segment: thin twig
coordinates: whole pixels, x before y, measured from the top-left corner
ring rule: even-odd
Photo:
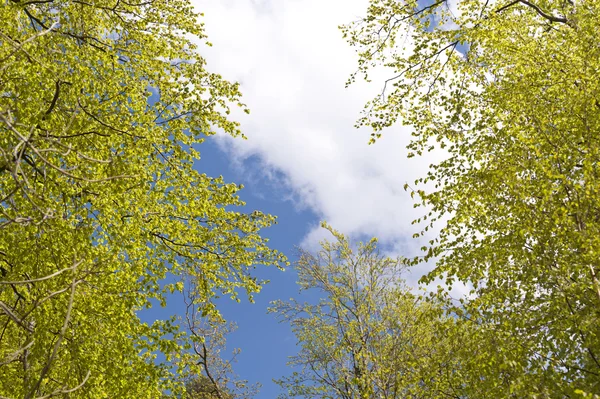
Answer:
[[[54,345],[53,350],[40,374],[37,382],[25,397],[25,399],[31,399],[33,394],[38,390],[43,379],[48,372],[58,352],[58,350],[65,336],[66,332],[71,316],[77,282],[77,267],[82,261],[76,262],[75,261],[72,267],[73,275],[71,286],[71,293],[67,307],[64,321],[58,338]],[[50,397],[47,394],[46,397]]]

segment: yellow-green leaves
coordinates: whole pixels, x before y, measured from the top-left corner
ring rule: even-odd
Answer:
[[[164,287],[165,282],[186,281],[191,284],[195,306],[199,313],[218,318],[218,312],[210,302],[217,293],[235,297],[240,289],[250,294],[260,291],[262,283],[250,275],[255,265],[282,265],[285,261],[282,255],[268,248],[259,231],[275,222],[273,215],[240,213],[239,186],[200,173],[192,167],[200,155],[192,148],[218,129],[234,136],[240,135],[237,123],[226,118],[231,105],[245,108],[236,85],[207,70],[197,47],[206,37],[188,0],[137,2],[67,1],[9,1],[0,5],[0,169],[0,395],[12,398],[38,398],[56,396],[107,398],[155,398],[168,387],[173,364],[159,364],[157,355],[184,350],[172,340],[186,340],[177,324],[156,323],[151,326],[141,323],[135,311],[156,303],[165,303],[167,292],[182,292],[182,283]]]
[[[299,261],[295,264],[301,289],[317,291],[322,299],[314,303],[300,303],[292,299],[288,302],[276,301],[270,311],[276,313],[280,320],[290,323],[300,347],[299,353],[291,357],[289,364],[296,370],[289,376],[276,381],[286,391],[281,397],[368,399],[384,398],[425,397],[429,398],[460,397],[468,392],[480,392],[476,387],[466,389],[466,379],[463,375],[463,364],[469,357],[463,357],[469,351],[464,343],[466,330],[455,323],[453,318],[443,316],[439,303],[420,299],[409,291],[401,275],[404,268],[402,259],[386,258],[380,254],[374,239],[353,249],[347,238],[327,225],[323,224],[336,238],[333,242],[325,241],[321,243],[321,250],[314,254],[301,250]],[[478,381],[478,375],[471,381]]]
[[[444,146],[449,156],[430,170],[425,181],[435,182],[435,189],[420,193],[421,202],[430,208],[429,222],[446,218],[437,241],[427,248],[426,260],[436,260],[436,269],[422,281],[429,283],[440,276],[474,285],[474,297],[460,305],[470,320],[487,326],[478,331],[480,341],[491,345],[476,356],[486,365],[481,383],[498,397],[568,397],[577,390],[600,395],[600,336],[598,332],[600,298],[597,287],[600,222],[598,202],[599,188],[600,109],[596,106],[600,91],[600,50],[596,42],[600,12],[599,3],[555,0],[482,2],[463,0],[450,12],[451,3],[443,1],[427,6],[410,2],[374,0],[363,21],[345,28],[351,44],[359,46],[359,68],[366,69],[375,61],[393,68],[393,83],[373,104],[358,123],[371,126],[376,134],[391,123],[399,121],[414,126],[414,138],[408,149],[418,155],[428,150],[432,144]],[[404,44],[385,39],[407,32]],[[436,23],[426,29],[420,15],[435,19]],[[389,35],[373,34],[386,26],[396,32]]]

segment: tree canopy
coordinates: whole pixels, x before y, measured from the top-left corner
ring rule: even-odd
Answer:
[[[439,224],[441,232],[412,263],[435,260],[435,270],[423,279],[424,284],[442,276],[450,285],[457,280],[474,287],[469,300],[464,299],[452,310],[470,323],[486,325],[487,342],[496,342],[481,355],[482,370],[491,373],[480,382],[499,397],[565,397],[600,394],[600,285],[598,280],[600,240],[598,157],[600,117],[599,91],[600,51],[597,39],[600,3],[592,1],[549,0],[529,1],[497,1],[461,0],[454,9],[448,1],[431,2],[372,0],[365,18],[343,28],[347,40],[359,50],[359,75],[380,64],[390,68],[392,74],[380,96],[369,102],[358,124],[372,127],[375,142],[385,127],[398,122],[414,127],[411,155],[422,154],[434,148],[443,148],[448,155],[417,182],[416,190],[427,210],[420,220],[423,232]]]
[[[208,44],[198,15],[187,0],[130,2],[81,1],[71,0],[27,1],[9,0],[0,5],[0,193],[0,396],[10,398],[90,397],[99,398],[150,398],[175,388],[171,372],[201,372],[187,354],[196,338],[173,318],[149,325],[140,321],[137,311],[166,301],[168,294],[189,287],[199,314],[219,318],[211,299],[221,294],[236,298],[241,288],[251,297],[263,284],[251,274],[256,265],[284,265],[285,257],[268,247],[259,230],[276,222],[274,217],[257,211],[242,213],[239,186],[201,173],[193,167],[200,156],[197,145],[217,131],[240,137],[238,124],[228,119],[231,106],[244,108],[237,85],[208,70],[198,46]]]
[[[580,0],[370,0],[365,17],[341,29],[359,56],[358,69],[348,84],[380,67],[391,73],[380,94],[367,104],[357,124],[372,129],[371,144],[383,139],[384,129],[398,122],[413,127],[409,157],[440,149],[445,156],[421,178],[404,186],[419,198],[418,238],[434,228],[437,232],[418,257],[393,259],[380,255],[376,239],[355,246],[342,234],[325,225],[335,238],[315,254],[301,250],[296,266],[301,289],[321,292],[320,302],[277,301],[271,310],[292,326],[301,350],[291,358],[292,374],[278,381],[288,397],[368,399],[377,398],[600,398],[600,170],[600,48],[598,41],[600,2]],[[237,185],[197,170],[202,141],[217,132],[243,138],[238,124],[229,118],[233,108],[247,110],[237,85],[210,71],[200,52],[208,43],[200,18],[189,0],[108,1],[98,0],[5,0],[0,7],[0,348],[0,399],[97,398],[250,398],[256,390],[232,375],[231,363],[222,359],[225,334],[230,331],[213,302],[219,297],[253,296],[265,284],[252,273],[256,266],[285,266],[285,256],[270,248],[261,231],[277,222],[274,216],[244,209]],[[434,263],[434,270],[420,280],[425,285],[442,278],[446,285],[424,297],[408,289],[402,277],[405,268],[424,262]],[[146,324],[139,311],[175,301],[181,293],[185,314]],[[472,290],[468,295],[453,299],[449,291],[457,281]]]
[[[407,270],[402,258],[395,259],[383,256],[379,251],[376,238],[355,246],[342,234],[323,224],[334,236],[334,241],[322,241],[320,250],[316,253],[300,250],[299,258],[295,265],[301,290],[312,290],[321,297],[317,302],[276,301],[270,310],[281,320],[290,324],[300,347],[299,353],[289,359],[293,374],[276,381],[285,390],[281,397],[362,399],[381,398],[407,398],[489,397],[476,386],[479,376],[474,369],[472,374],[465,373],[468,353],[475,347],[464,347],[470,338],[466,330],[469,326],[458,325],[455,319],[444,314],[441,303],[422,299],[407,287],[401,275]],[[477,395],[464,396],[468,393]]]

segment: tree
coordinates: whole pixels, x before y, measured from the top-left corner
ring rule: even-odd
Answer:
[[[334,242],[322,241],[322,248],[316,255],[301,249],[299,258],[295,265],[301,290],[317,290],[323,297],[316,303],[301,303],[293,299],[289,302],[277,301],[270,310],[283,321],[290,323],[300,346],[299,353],[291,358],[289,364],[296,370],[290,376],[277,381],[286,392],[282,397],[362,399],[381,398],[430,398],[463,397],[468,392],[476,392],[479,398],[492,397],[478,391],[478,376],[472,380],[462,372],[463,349],[468,335],[466,330],[460,330],[452,317],[445,316],[439,303],[424,300],[410,292],[401,276],[405,268],[403,259],[393,259],[382,256],[377,248],[377,240],[373,239],[353,251],[347,238],[324,224],[335,238]]]
[[[188,369],[186,373],[182,373],[186,393],[180,397],[184,399],[251,399],[258,391],[261,384],[249,385],[247,380],[242,380],[234,374],[232,364],[236,361],[236,357],[241,351],[236,348],[229,359],[225,359],[223,353],[226,349],[226,336],[236,329],[236,325],[222,320],[218,315],[214,316],[202,317],[198,309],[198,302],[196,298],[197,289],[192,282],[184,291],[186,308],[185,317],[185,326],[190,335],[188,342],[184,341],[182,345],[191,344],[191,351],[180,355],[185,358],[183,364],[187,365]]]
[[[219,318],[211,300],[217,295],[229,295],[236,299],[240,288],[252,296],[264,284],[250,274],[256,265],[284,265],[285,257],[268,247],[259,230],[276,222],[274,217],[260,212],[243,213],[238,210],[244,204],[236,194],[241,187],[200,173],[193,166],[200,156],[196,145],[218,130],[239,137],[238,124],[228,119],[231,106],[242,106],[238,86],[207,70],[204,59],[198,54],[198,45],[206,40],[202,25],[188,0],[112,1],[85,1],[71,0],[27,1],[9,0],[0,7],[0,175],[0,396],[11,398],[89,397],[100,398],[158,398],[164,390],[181,390],[171,383],[173,371],[187,369],[179,354],[192,344],[179,345],[188,336],[173,318],[149,325],[140,321],[137,311],[166,301],[168,293],[183,290],[182,276],[193,282],[195,303],[200,314]]]
[[[219,391],[213,384],[208,377],[202,376],[198,376],[200,377],[192,378],[186,385],[186,393],[184,396],[185,399],[219,399]],[[223,398],[231,398],[231,396],[227,393],[221,393]]]
[[[597,328],[600,316],[599,251],[600,210],[597,202],[600,184],[598,173],[600,117],[597,32],[600,10],[598,2],[559,0],[481,2],[474,0],[462,0],[454,11],[445,0],[426,5],[412,1],[372,0],[365,19],[343,28],[348,41],[359,48],[359,72],[367,73],[373,65],[384,64],[396,71],[381,95],[370,103],[358,124],[372,127],[374,141],[381,136],[382,129],[398,121],[415,127],[410,155],[421,154],[437,146],[445,148],[449,157],[436,165],[417,184],[431,183],[416,191],[429,209],[420,220],[425,231],[445,217],[439,236],[425,248],[425,255],[414,262],[437,259],[435,270],[422,280],[426,283],[443,276],[450,285],[457,280],[473,285],[472,300],[465,300],[454,310],[470,323],[484,324],[488,342],[497,343],[482,354],[483,385],[499,392],[498,396],[572,397],[579,394],[600,394],[600,335]],[[405,35],[407,45],[400,45],[400,35]]]

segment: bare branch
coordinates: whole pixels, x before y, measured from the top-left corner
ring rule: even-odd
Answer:
[[[71,313],[73,306],[77,280],[77,267],[82,261],[75,261],[72,267],[73,275],[71,286],[71,292],[63,324],[57,340],[54,345],[53,350],[40,374],[37,382],[25,397],[25,399],[31,399],[33,395],[38,389],[45,376],[48,372],[53,362],[57,355],[60,346],[65,336],[68,325],[71,318]],[[83,381],[87,380],[87,378]]]
[[[14,310],[12,309],[2,301],[0,299],[0,310],[2,310],[10,319],[30,333],[33,333],[33,327],[30,323],[26,323],[24,320],[14,313]]]
[[[495,12],[499,13],[519,3],[523,4],[535,10],[537,14],[546,19],[552,22],[562,23],[567,24],[568,20],[564,17],[557,17],[553,15],[549,14],[545,12],[538,6],[526,0],[515,0],[497,9]]]
[[[65,395],[74,392],[84,386],[91,374],[91,371],[88,370],[88,371],[82,382],[76,386],[72,388],[68,389],[60,389],[53,392],[47,395],[39,397],[34,398],[36,399],[47,399],[51,397],[61,395]]]
[[[0,284],[8,284],[12,285],[27,284],[35,282],[43,281],[54,277],[59,275],[66,271],[71,270],[72,270],[80,265],[83,261],[81,261],[70,267],[60,270],[52,274],[42,277],[34,279],[17,281],[0,281]]]
[[[32,340],[25,346],[19,349],[8,356],[7,360],[0,362],[0,366],[2,366],[10,363],[17,360],[21,353],[25,352],[26,351],[34,344],[34,340]]]

